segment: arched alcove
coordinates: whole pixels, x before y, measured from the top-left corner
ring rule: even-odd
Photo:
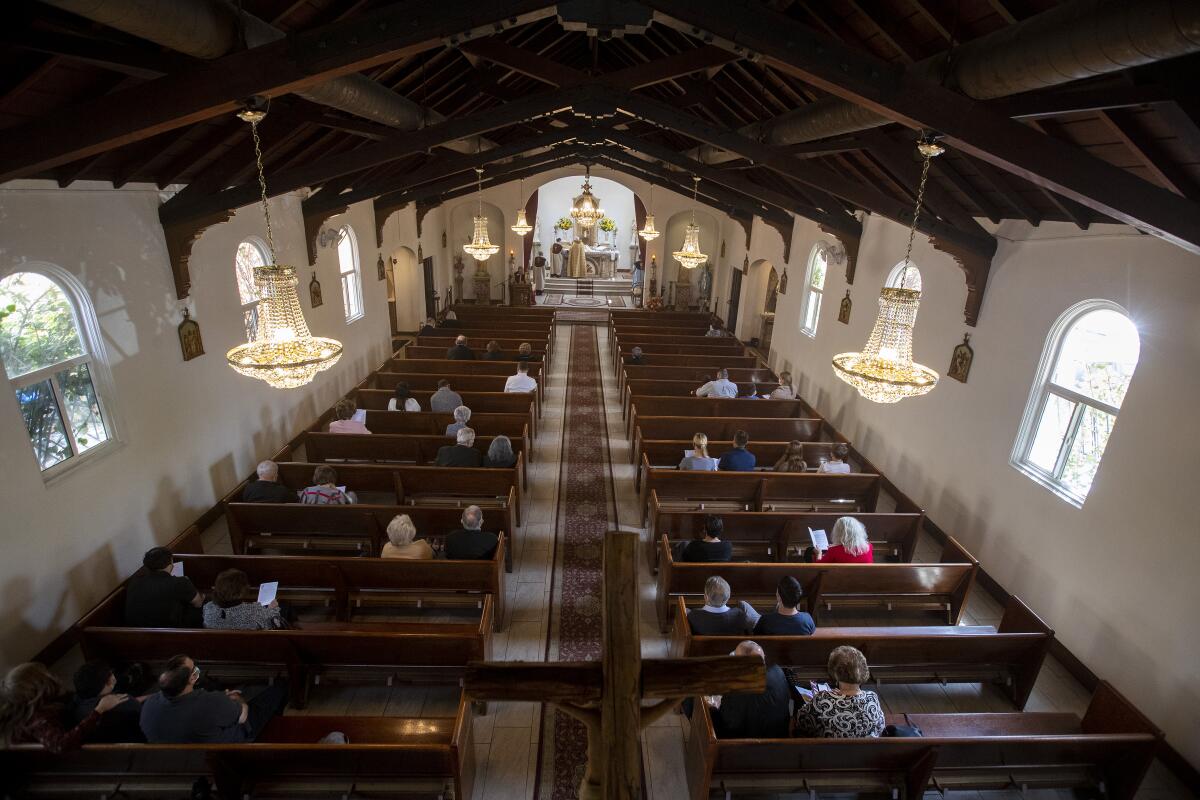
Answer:
[[[755,338],[759,340],[759,346],[766,351],[769,347],[774,321],[774,309],[770,301],[771,295],[777,291],[778,281],[778,272],[771,261],[763,258],[752,261],[744,279],[742,319],[743,323],[742,338],[747,339]]]
[[[392,331],[419,329],[423,318],[423,280],[415,252],[407,247],[401,246],[393,250],[387,276],[388,281],[387,292],[392,321]]]
[[[603,233],[598,237],[617,249],[619,270],[631,270],[633,259],[639,256],[632,245],[639,218],[638,204],[642,202],[634,190],[621,181],[592,174],[591,179],[592,193],[599,201],[607,217],[613,220],[617,229],[611,234]],[[538,240],[547,256],[556,238],[561,238],[565,246],[572,240],[576,230],[561,231],[554,228],[558,220],[569,215],[573,200],[580,194],[585,176],[581,171],[578,175],[571,175],[550,180],[537,187],[538,200],[536,225]]]
[[[670,254],[682,248],[684,241],[687,227],[693,220],[693,213],[691,209],[673,214],[661,229],[665,238],[664,250],[663,285],[669,285],[670,281],[680,282],[682,267]],[[694,219],[699,228],[699,245],[702,252],[708,255],[710,264],[717,264],[720,241],[720,229],[716,217],[706,211],[697,209],[694,213]],[[689,282],[695,283],[694,275],[688,275]]]
[[[479,214],[480,205],[478,199],[473,198],[454,207],[448,215],[449,224],[447,230],[449,257],[452,264],[461,259],[464,266],[463,274],[468,283],[471,275],[475,273],[478,264],[473,257],[465,253],[462,248],[472,240],[474,228],[474,217]],[[495,283],[503,278],[507,254],[504,248],[506,228],[506,221],[504,213],[499,207],[484,200],[482,204],[483,215],[487,217],[487,228],[489,239],[492,244],[501,246],[499,250],[484,263],[491,274]]]

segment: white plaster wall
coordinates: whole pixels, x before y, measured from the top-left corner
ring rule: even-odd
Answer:
[[[18,182],[0,187],[0,271],[6,272],[26,261],[56,264],[79,278],[94,302],[113,376],[121,443],[107,454],[45,484],[34,458],[12,391],[0,391],[0,454],[7,474],[0,484],[4,557],[0,560],[0,668],[27,659],[78,618],[139,565],[143,551],[173,537],[265,458],[386,358],[389,347],[385,282],[378,281],[371,203],[358,204],[329,224],[350,223],[360,240],[365,317],[346,325],[334,248],[318,249],[317,271],[323,286],[324,306],[308,309],[307,283],[313,269],[307,266],[297,197],[286,196],[271,203],[280,261],[300,267],[302,305],[313,333],[340,339],[346,349],[340,362],[304,389],[283,391],[235,374],[224,362],[224,352],[244,339],[233,269],[234,248],[244,235],[266,236],[258,208],[249,207],[204,234],[195,245],[191,262],[193,317],[200,323],[206,354],[186,364],[181,358],[176,328],[180,318],[157,211],[160,193],[136,187],[116,191],[87,183],[64,190],[43,182]]]
[[[570,239],[570,232],[555,231],[554,226],[560,217],[568,216],[575,196],[580,194],[585,174],[581,173],[553,180],[536,187],[536,182],[526,181],[526,190],[531,194],[535,189],[539,192],[537,226],[543,249],[547,251],[556,238],[563,237],[566,242]],[[608,178],[592,175],[591,182],[593,194],[598,197],[607,216],[613,219],[617,226],[616,241],[619,254],[619,267],[630,270],[629,248],[630,234],[635,218],[634,194],[629,188]]]

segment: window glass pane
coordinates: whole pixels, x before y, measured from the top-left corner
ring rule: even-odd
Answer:
[[[109,438],[107,433],[88,364],[80,364],[72,368],[61,372],[56,376],[63,396],[67,416],[80,451],[85,451],[105,441]]]
[[[354,247],[352,240],[352,235],[348,228],[341,228],[340,233],[338,247],[338,252],[340,271],[343,275],[355,271]]]
[[[811,266],[809,284],[812,288],[823,289],[825,279],[826,275],[827,263],[826,259],[822,252],[818,251],[813,257]]]
[[[258,301],[259,297],[254,279],[253,271],[255,267],[266,266],[266,257],[261,248],[251,241],[243,241],[238,246],[235,260],[236,274],[240,301],[242,305]]]
[[[70,446],[49,379],[16,390],[17,399],[36,455],[43,470],[55,465],[71,457],[72,453]]]
[[[1080,496],[1086,496],[1097,471],[1109,437],[1117,417],[1089,406],[1084,409],[1080,426],[1071,446],[1061,479],[1063,484]]]
[[[806,307],[804,328],[812,333],[816,331],[822,297],[820,292],[810,290],[808,296],[808,302]]]
[[[887,283],[890,288],[899,288],[922,291],[922,278],[919,269],[911,263],[906,271],[902,264],[894,269]]]
[[[69,301],[60,287],[48,278],[36,273],[23,272],[14,274],[0,281],[0,356],[10,379],[84,354]]]
[[[243,318],[247,341],[252,342],[256,341],[257,337],[258,311],[257,303],[243,310]]]
[[[1047,398],[1028,459],[1033,464],[1049,473],[1053,474],[1060,450],[1069,427],[1071,418],[1077,404],[1055,394],[1049,394]]]
[[[1140,346],[1138,334],[1133,324],[1125,315],[1111,309],[1100,309],[1086,314],[1074,323],[1064,338],[1051,380],[1056,384],[1115,407],[1120,407],[1138,361]]]

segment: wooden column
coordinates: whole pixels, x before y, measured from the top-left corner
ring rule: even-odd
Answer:
[[[643,795],[639,735],[641,728],[641,656],[640,649],[637,565],[638,534],[629,532],[609,532],[604,541],[603,611],[603,643],[604,663],[601,714],[601,739],[604,749],[602,782],[604,798],[612,800],[641,800]]]

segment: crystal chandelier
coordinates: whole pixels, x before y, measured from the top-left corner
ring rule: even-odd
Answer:
[[[533,228],[527,221],[525,207],[522,205],[517,211],[516,223],[512,225],[510,229],[522,237],[529,233]],[[524,199],[523,188],[523,180],[521,178],[519,192],[520,198]]]
[[[604,209],[600,207],[598,199],[592,195],[590,184],[590,165],[587,165],[585,179],[582,189],[582,194],[574,200],[572,207],[569,213],[570,217],[583,229],[591,229],[605,214]]]
[[[227,351],[227,362],[238,374],[262,380],[276,388],[296,388],[310,383],[318,372],[328,369],[339,361],[343,349],[341,343],[332,339],[312,336],[301,309],[296,289],[298,282],[294,268],[277,263],[267,196],[260,139],[256,125],[266,116],[262,110],[247,109],[237,115],[250,124],[255,148],[257,170],[271,262],[268,266],[254,268],[254,281],[259,298],[256,339]]]
[[[655,228],[655,219],[652,212],[653,204],[653,185],[651,182],[650,189],[650,206],[647,212],[644,225],[638,234],[642,239],[648,242],[655,239],[659,236],[659,232]]]
[[[881,292],[878,315],[869,339],[863,351],[838,354],[832,361],[834,371],[839,378],[854,387],[865,398],[876,403],[895,403],[906,398],[924,395],[933,389],[940,377],[936,372],[912,360],[912,335],[921,295],[920,290],[884,287]],[[911,263],[911,253],[926,186],[931,159],[943,153],[945,149],[932,139],[923,136],[918,142],[918,148],[923,160],[915,210],[911,222],[906,253],[898,285],[903,288]]]
[[[474,225],[472,241],[463,246],[463,250],[479,262],[485,261],[500,250],[500,246],[490,242],[487,230],[487,217],[483,216],[482,203],[482,176],[483,172],[482,168],[477,168],[478,192],[478,215],[473,218]]]
[[[700,227],[695,224],[695,206],[697,201],[699,176],[693,176],[694,186],[694,194],[691,221],[686,228],[685,239],[681,250],[675,251],[672,255],[685,269],[696,269],[708,261],[708,256],[700,251],[699,238]]]

